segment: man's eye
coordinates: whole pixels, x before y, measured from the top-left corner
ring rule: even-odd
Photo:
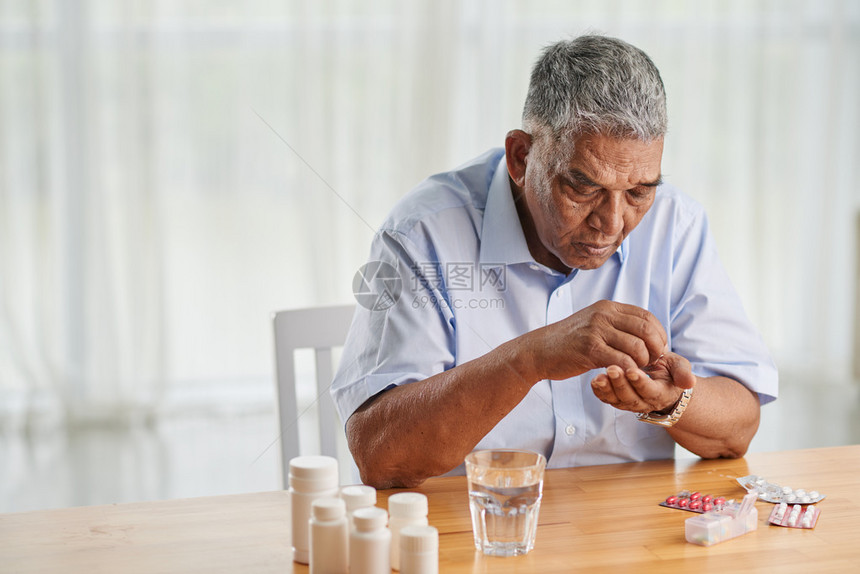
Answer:
[[[568,187],[571,191],[572,194],[581,197],[589,197],[593,196],[599,192],[600,188],[592,188],[580,186],[569,184]]]
[[[634,201],[645,201],[651,196],[652,190],[648,188],[633,188],[627,192]]]

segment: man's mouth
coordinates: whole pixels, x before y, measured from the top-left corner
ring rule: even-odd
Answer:
[[[588,256],[595,257],[601,257],[606,256],[614,252],[618,248],[614,243],[608,244],[594,244],[579,242],[573,245],[582,253]]]

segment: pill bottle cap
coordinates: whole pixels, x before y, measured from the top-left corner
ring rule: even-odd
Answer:
[[[353,515],[353,519],[356,530],[361,531],[369,531],[383,528],[387,525],[388,519],[388,513],[384,509],[376,507],[364,507],[356,510]]]
[[[434,553],[438,551],[438,532],[436,528],[432,526],[409,525],[400,530],[400,544],[402,553]]]
[[[345,501],[347,511],[349,512],[362,507],[375,506],[377,499],[377,492],[375,488],[365,485],[352,485],[341,488],[341,498]]]
[[[290,460],[289,466],[290,470],[289,479],[290,486],[304,490],[318,490],[336,488],[338,480],[338,464],[336,458],[318,455],[296,457]]]
[[[392,517],[412,518],[418,518],[425,517],[428,513],[428,502],[427,498],[424,494],[411,492],[393,494],[388,501],[388,508],[389,512]]]
[[[312,501],[312,514],[314,518],[325,521],[330,520],[335,520],[345,516],[345,505],[344,501],[338,498],[330,497],[324,497]]]

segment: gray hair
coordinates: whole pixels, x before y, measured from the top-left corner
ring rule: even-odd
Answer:
[[[649,57],[641,50],[618,39],[596,35],[585,35],[572,40],[559,42],[547,47],[533,69],[523,112],[523,128],[534,136],[546,134],[557,138],[563,133],[576,136],[589,133],[651,141],[664,136],[667,129],[666,99],[664,87],[658,70]]]

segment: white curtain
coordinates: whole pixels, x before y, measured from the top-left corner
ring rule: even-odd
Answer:
[[[364,260],[372,232],[396,199],[429,173],[453,167],[492,146],[501,145],[506,131],[518,125],[530,66],[545,43],[591,30],[619,36],[645,49],[662,71],[669,96],[670,128],[663,165],[666,178],[706,204],[724,261],[785,376],[812,382],[850,378],[854,317],[860,88],[860,3],[844,0],[750,1],[569,1],[337,0],[221,1],[0,0],[0,422],[7,425],[61,413],[77,420],[145,419],[172,405],[272,399],[271,312],[277,309],[351,301],[351,277]]]

